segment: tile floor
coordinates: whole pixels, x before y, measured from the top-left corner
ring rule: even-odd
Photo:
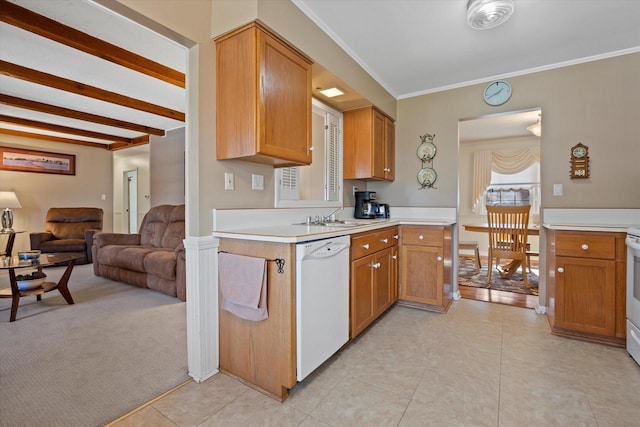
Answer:
[[[550,335],[546,317],[527,309],[463,299],[454,303],[448,314],[442,315],[396,306],[351,344],[292,390],[289,399],[282,404],[220,373],[201,384],[192,382],[120,421],[114,426],[302,426],[539,426],[640,426],[640,368],[623,349]]]

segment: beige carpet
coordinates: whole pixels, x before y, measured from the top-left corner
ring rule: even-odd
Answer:
[[[187,380],[186,327],[186,303],[154,291],[134,287],[94,276],[91,264],[74,267],[69,287],[76,304],[68,305],[57,291],[48,292],[39,303],[32,297],[22,299],[16,322],[9,322],[11,299],[0,299],[0,426],[80,426],[85,427],[103,425],[156,397]],[[50,280],[60,277],[64,267],[44,269]],[[6,272],[0,278],[3,287],[9,283]]]

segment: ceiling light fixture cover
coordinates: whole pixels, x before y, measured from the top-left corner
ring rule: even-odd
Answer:
[[[340,96],[344,94],[344,92],[340,89],[336,87],[332,87],[332,88],[325,89],[320,91],[320,93],[329,98]]]
[[[468,23],[472,28],[481,30],[495,27],[504,23],[514,12],[514,0],[468,0],[467,7],[467,19]]]

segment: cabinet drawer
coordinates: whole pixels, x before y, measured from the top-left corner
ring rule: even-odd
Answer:
[[[402,232],[401,243],[404,245],[437,246],[439,247],[443,246],[444,234],[444,228],[440,226],[402,226]]]
[[[383,230],[359,234],[352,237],[351,244],[351,259],[355,260],[367,255],[372,254],[383,249],[397,245],[398,241],[398,232],[397,227],[392,227]]]
[[[556,256],[587,258],[610,259],[615,259],[616,249],[616,241],[615,236],[608,236],[599,234],[579,233],[563,233],[557,235],[556,242]]]

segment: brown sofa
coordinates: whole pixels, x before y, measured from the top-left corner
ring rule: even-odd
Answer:
[[[43,253],[72,253],[78,256],[75,264],[85,264],[93,262],[91,248],[94,234],[102,230],[103,226],[103,210],[99,208],[70,207],[68,208],[50,208],[46,214],[45,225],[45,231],[30,233],[30,245],[32,250],[39,250]]]
[[[186,280],[184,240],[185,236],[185,205],[162,205],[151,208],[144,217],[138,234],[96,233],[93,238],[93,268],[96,275],[127,283],[134,286],[151,289],[186,300]]]

